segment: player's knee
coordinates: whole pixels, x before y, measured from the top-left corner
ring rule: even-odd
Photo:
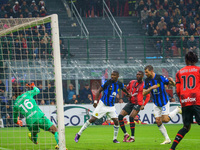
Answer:
[[[134,118],[133,117],[129,117],[130,122],[134,122]]]
[[[123,120],[124,116],[120,114],[118,117],[118,120]]]
[[[162,123],[162,122],[160,118],[156,118],[156,120],[155,120],[157,125],[161,125]]]

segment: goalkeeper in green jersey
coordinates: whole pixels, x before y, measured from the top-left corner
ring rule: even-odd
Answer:
[[[19,120],[19,114],[23,114],[26,119],[26,123],[28,128],[31,133],[28,134],[29,138],[34,144],[38,144],[37,140],[38,136],[39,131],[40,133],[40,128],[46,131],[48,131],[54,134],[55,139],[57,143],[57,144],[55,147],[55,149],[59,149],[58,142],[59,144],[59,139],[57,129],[55,125],[49,120],[41,110],[36,103],[35,99],[33,97],[38,94],[40,93],[40,91],[33,83],[25,85],[32,89],[31,90],[24,93],[21,92],[19,88],[15,93],[16,99],[13,110],[14,114],[13,113],[14,123],[15,123],[21,126],[23,125],[21,120]]]

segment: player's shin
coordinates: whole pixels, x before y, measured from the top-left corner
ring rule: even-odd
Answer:
[[[131,138],[134,138],[135,126],[134,118],[133,117],[129,117],[130,123],[131,134]]]
[[[114,125],[114,135],[113,140],[117,139],[119,129],[119,125],[117,126],[118,125]]]
[[[127,134],[126,130],[123,119],[124,116],[120,114],[118,117],[119,123],[122,130],[124,134]]]
[[[158,126],[161,133],[162,133],[166,140],[169,140],[169,135],[168,137],[167,131],[164,125],[162,124],[159,126]]]
[[[78,133],[80,136],[84,130],[91,124],[89,121],[90,120],[87,120],[84,125],[83,125]]]
[[[173,149],[174,150],[179,143],[183,138],[188,131],[187,129],[183,128],[181,129],[180,129],[175,138],[171,147],[171,149]]]

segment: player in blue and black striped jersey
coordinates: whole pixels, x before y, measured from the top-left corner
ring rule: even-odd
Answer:
[[[145,80],[145,86],[144,84],[143,94],[144,96],[151,92],[153,98],[154,106],[153,105],[154,114],[156,121],[157,125],[159,128],[159,129],[165,138],[165,141],[162,143],[160,144],[170,144],[171,142],[166,129],[162,123],[163,122],[167,123],[168,122],[178,113],[180,113],[182,112],[180,107],[178,107],[171,112],[169,114],[169,98],[165,89],[165,86],[170,85],[168,84],[175,86],[175,83],[171,77],[167,78],[161,75],[156,74],[153,70],[153,66],[149,65],[145,67],[145,74],[147,77]]]
[[[105,82],[100,88],[97,93],[95,97],[96,100],[95,100],[93,105],[95,109],[93,113],[92,118],[86,121],[86,122],[82,127],[75,137],[75,142],[78,142],[81,135],[84,130],[92,123],[101,118],[105,115],[107,115],[113,120],[114,124],[114,132],[113,143],[120,143],[117,141],[117,137],[119,128],[118,113],[117,115],[115,107],[114,105],[116,97],[120,89],[126,93],[127,95],[127,96],[131,97],[131,95],[129,94],[124,86],[124,84],[119,81],[118,80],[119,74],[117,71],[113,71],[111,75],[111,79]],[[102,98],[99,101],[98,106],[97,104],[99,96],[102,91],[104,91]]]

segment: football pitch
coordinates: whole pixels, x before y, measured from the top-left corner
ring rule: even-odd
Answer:
[[[78,143],[75,143],[74,139],[75,135],[81,127],[80,126],[76,127],[66,127],[66,145],[69,150],[169,150],[171,144],[163,145],[159,145],[164,139],[160,132],[155,124],[151,125],[136,125],[135,138],[136,141],[132,143],[126,143],[122,142],[123,138],[123,134],[120,128],[118,138],[120,142],[119,144],[115,144],[112,142],[113,136],[113,125],[107,126],[91,126],[86,129],[83,133]],[[53,150],[56,143],[52,134],[48,132],[41,131],[38,135],[39,135],[38,141],[39,145],[34,145],[29,139],[27,135],[29,129],[25,128],[4,128],[0,129],[0,150]],[[177,150],[200,150],[200,129],[197,124],[193,124],[190,131],[184,138],[180,143],[177,148]],[[176,125],[164,124],[167,130],[170,138],[172,142],[177,132],[183,125]],[[129,125],[126,125],[126,129],[130,135],[130,130]]]

